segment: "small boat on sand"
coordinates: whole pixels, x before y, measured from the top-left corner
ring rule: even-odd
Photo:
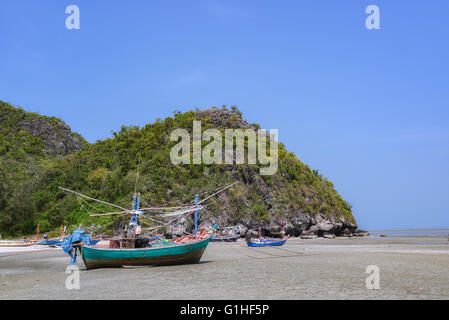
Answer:
[[[3,240],[5,241],[0,241],[0,247],[27,247],[33,245],[33,243],[28,241],[21,241]]]
[[[67,238],[62,239],[58,238],[59,239],[48,239],[41,241],[36,244],[40,245],[59,246],[64,242],[67,241]]]
[[[261,230],[259,227],[259,238],[253,241],[250,237],[246,238],[246,240],[248,247],[259,247],[276,246],[280,246],[284,245],[289,237],[289,235],[286,236],[281,239],[273,239],[275,238],[268,239],[262,238],[261,234]]]
[[[230,235],[229,230],[226,232],[220,231],[222,232],[217,231],[219,227],[217,223],[211,229],[209,232],[212,235],[211,242],[234,242],[238,240],[239,236],[235,231],[235,230],[232,232],[235,234],[234,236]],[[232,227],[227,227],[229,228],[224,228],[227,229],[233,229]]]
[[[251,240],[247,239],[247,243],[248,247],[257,247],[276,246],[281,246],[285,244],[288,238],[288,236],[281,239],[261,239]]]
[[[238,240],[238,237],[224,237],[218,236],[214,236],[211,238],[211,242],[234,242]]]

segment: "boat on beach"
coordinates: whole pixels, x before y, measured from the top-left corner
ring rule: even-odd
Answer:
[[[280,246],[284,245],[289,237],[288,236],[281,239],[261,239],[251,240],[247,239],[247,243],[248,247],[259,247],[276,246]]]
[[[48,239],[41,241],[36,244],[40,245],[59,246],[64,242],[67,241],[67,238],[62,239],[58,238],[59,239]]]
[[[211,229],[209,232],[212,235],[211,242],[233,242],[237,241],[240,236],[234,231],[236,230],[230,230],[232,231],[226,230],[218,231],[219,227],[216,223]],[[235,229],[232,227],[227,227],[229,228],[224,228],[227,229]],[[235,235],[230,235],[232,234],[229,232],[231,232]]]
[[[33,242],[27,241],[6,240],[2,240],[4,241],[0,241],[0,247],[25,247],[32,246],[33,244]]]
[[[280,246],[284,245],[289,237],[289,235],[285,236],[281,239],[269,238],[271,239],[262,238],[261,229],[259,226],[259,238],[254,240],[250,238],[250,236],[246,238],[246,240],[248,247],[259,247],[276,246]]]
[[[203,239],[188,241],[181,243],[177,243],[173,241],[158,243],[150,247],[142,248],[102,248],[89,245],[85,245],[81,247],[82,258],[87,270],[98,268],[118,267],[129,266],[153,266],[187,264],[193,264],[199,262],[211,238],[210,236]]]
[[[97,245],[84,230],[75,230],[67,240],[61,243],[62,248],[71,258],[71,264],[76,264],[77,253],[81,255],[87,270],[99,268],[108,268],[130,266],[153,266],[187,264],[198,263],[212,238],[212,234],[204,229],[198,230],[198,211],[205,207],[199,205],[211,197],[204,198],[200,203],[197,195],[195,199],[195,205],[176,207],[179,211],[160,214],[158,218],[176,217],[185,214],[194,214],[194,234],[172,239],[162,239],[161,235],[149,236],[142,235],[141,220],[146,218],[154,221],[158,221],[145,213],[155,208],[140,208],[140,192],[133,196],[131,211],[112,204],[109,205],[119,208],[125,211],[98,214],[94,214],[90,216],[98,216],[116,214],[131,214],[131,219],[121,236],[103,240],[109,240],[109,245]],[[106,202],[85,196],[79,193],[60,187],[60,189],[106,204]],[[212,195],[217,194],[231,187],[234,183]],[[160,225],[155,230],[168,224],[159,221]]]
[[[42,241],[37,243],[39,245],[47,245],[53,247],[60,246],[67,241],[68,238],[63,238],[65,239],[50,239]],[[95,245],[101,240],[91,240],[91,244],[94,245]]]
[[[234,242],[238,240],[238,237],[224,237],[218,236],[214,236],[211,238],[211,242]]]

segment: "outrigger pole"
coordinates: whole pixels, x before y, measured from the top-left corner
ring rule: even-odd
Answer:
[[[127,212],[129,212],[129,209],[124,208],[110,203],[106,202],[93,198],[90,197],[80,193],[61,187],[57,187],[60,189],[69,192],[73,193],[79,196],[84,197],[91,200],[111,206],[118,208]]]
[[[224,191],[229,188],[238,183],[240,182],[238,181],[236,182],[235,182],[228,186],[220,190],[209,196],[197,203],[197,205],[198,205],[204,202],[210,198],[223,191]]]
[[[118,214],[122,214],[131,213],[132,215],[131,220],[131,224],[138,225],[138,215],[143,213],[139,210],[140,204],[140,193],[134,193],[132,203],[132,210],[127,209],[114,204],[110,203],[90,197],[85,195],[63,187],[57,187],[60,189],[94,201],[114,207],[123,210],[119,212],[113,212],[98,214],[92,214],[89,216],[102,216]],[[198,211],[205,208],[199,205],[216,195],[226,190],[239,182],[237,181],[216,192],[200,201],[199,201],[197,193],[195,196],[195,206],[188,207],[171,207],[172,208],[176,208],[185,209],[176,212],[172,212],[163,214],[162,215],[166,217],[175,216],[186,213],[190,212],[195,211],[195,239],[197,239],[198,231]],[[142,208],[142,210],[155,209],[170,209],[170,207],[162,207],[158,208]]]

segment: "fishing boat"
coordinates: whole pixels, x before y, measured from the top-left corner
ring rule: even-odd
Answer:
[[[238,240],[238,237],[226,237],[218,236],[214,236],[211,238],[211,242],[234,242]]]
[[[251,240],[247,240],[247,243],[248,247],[258,247],[277,246],[281,246],[285,244],[288,238],[288,236],[281,239],[261,239]]]
[[[131,266],[153,266],[198,263],[212,238],[211,234],[204,229],[198,230],[198,211],[205,207],[199,205],[211,197],[207,197],[200,202],[196,194],[194,206],[176,207],[182,210],[161,214],[157,217],[176,217],[188,213],[194,213],[194,234],[170,240],[162,238],[158,235],[151,237],[141,235],[142,229],[140,223],[142,219],[148,218],[154,221],[158,220],[146,215],[146,211],[156,208],[140,208],[140,193],[133,195],[132,209],[128,210],[113,204],[108,204],[124,211],[99,214],[94,214],[90,216],[99,216],[115,214],[131,214],[131,220],[121,236],[109,239],[109,246],[97,245],[90,239],[90,235],[81,230],[75,230],[65,243],[60,244],[64,251],[71,256],[71,264],[76,264],[77,253],[80,253],[87,270],[98,268],[105,268]],[[59,188],[107,205],[104,201],[98,200],[64,188]],[[234,183],[219,191],[220,192],[231,187]],[[161,226],[167,225],[162,222]]]
[[[5,241],[0,241],[0,247],[27,247],[33,245],[33,243],[28,241],[21,241],[7,240],[3,240]]]
[[[226,231],[224,232],[222,231],[220,232],[216,230],[219,228],[218,224],[216,224],[210,229],[209,234],[211,234],[212,235],[211,242],[234,242],[238,240],[239,236],[230,236],[228,230],[228,235],[226,235]],[[233,227],[228,227],[230,228],[224,228],[227,229],[233,229]],[[235,234],[236,234],[235,230],[234,233]]]
[[[65,239],[49,239],[36,243],[39,245],[47,245],[53,247],[60,246],[68,240],[68,238],[63,238]],[[101,240],[91,240],[91,244],[94,245],[95,245]]]
[[[63,238],[65,239],[48,239],[41,241],[36,244],[40,245],[59,246],[64,242],[67,241],[67,238]]]
[[[289,237],[288,235],[286,236],[281,239],[276,239],[272,238],[268,239],[262,238],[261,233],[261,229],[259,226],[259,238],[253,241],[250,237],[246,239],[246,240],[248,247],[259,247],[276,246],[280,246],[284,245]]]
[[[147,248],[100,248],[90,245],[85,245],[81,247],[82,258],[87,270],[98,268],[133,266],[153,266],[187,264],[193,264],[199,262],[211,238],[209,235],[207,238],[181,243],[177,243],[173,241],[162,242]]]

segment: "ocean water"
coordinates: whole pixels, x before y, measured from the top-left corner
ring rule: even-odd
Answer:
[[[385,235],[391,237],[449,237],[449,228],[442,228],[440,229],[411,229],[389,230],[373,230],[369,231],[371,236],[376,236]]]

